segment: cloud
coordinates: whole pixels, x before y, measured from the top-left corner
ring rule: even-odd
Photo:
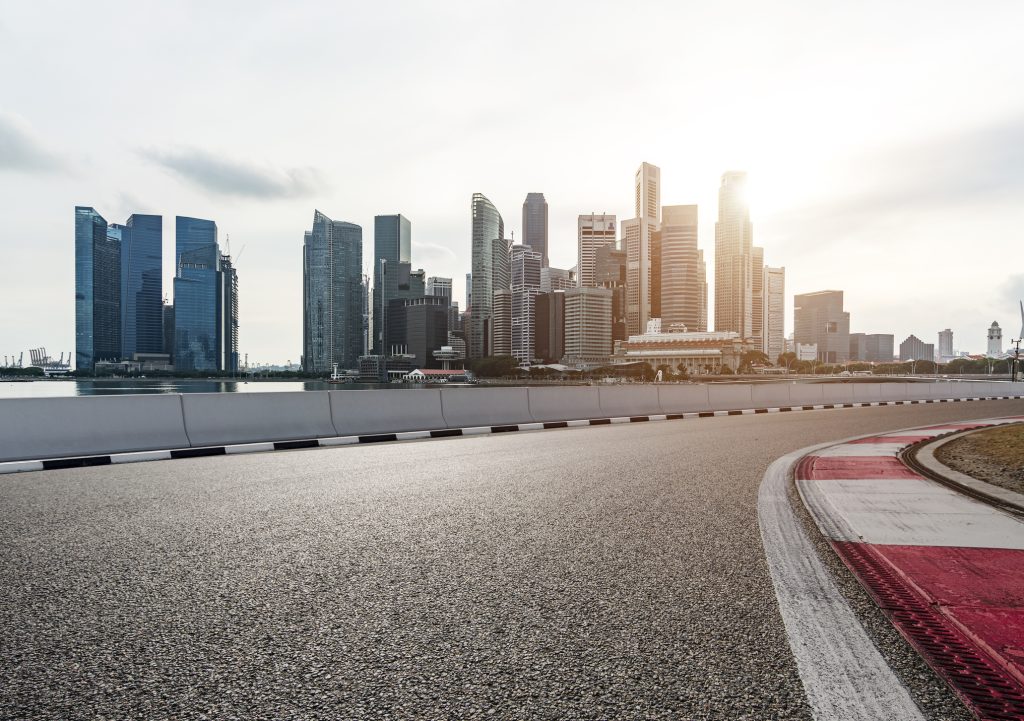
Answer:
[[[268,199],[306,197],[323,189],[326,184],[319,171],[309,167],[281,169],[259,166],[221,157],[203,150],[192,148],[184,148],[169,151],[143,150],[139,153],[148,160],[172,172],[183,180],[204,190],[223,195]]]
[[[15,115],[0,112],[0,171],[5,170],[34,173],[47,173],[62,170],[66,164],[50,150],[34,132],[27,122]]]

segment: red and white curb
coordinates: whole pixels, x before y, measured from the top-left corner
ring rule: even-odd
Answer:
[[[978,718],[995,720],[1024,719],[1024,520],[922,477],[902,462],[898,453],[914,443],[956,431],[1024,421],[1022,417],[929,426],[862,438],[809,451],[795,464],[794,477],[798,490],[822,533],[893,624]]]

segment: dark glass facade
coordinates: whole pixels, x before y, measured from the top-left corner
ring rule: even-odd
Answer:
[[[344,369],[356,369],[363,349],[363,322],[362,228],[355,224],[332,220],[319,211],[315,211],[312,230],[305,232],[303,250],[303,368],[308,372],[320,373],[331,372],[334,362]]]
[[[400,295],[398,291],[399,279],[398,271],[400,263],[411,264],[411,222],[402,215],[378,215],[374,220],[373,289],[373,305],[371,313],[373,320],[373,354],[381,354],[381,341],[384,324],[378,321],[383,318],[388,304],[391,300],[409,295]],[[386,270],[382,270],[381,260],[386,260]]]
[[[218,365],[221,370],[236,373],[239,369],[239,327],[238,276],[228,255],[221,255],[219,271],[217,275],[218,285]]]
[[[548,205],[543,193],[528,193],[522,208],[522,237],[521,244],[526,245],[542,256],[541,266],[549,267],[548,248]]]
[[[472,216],[472,277],[469,339],[467,350],[470,359],[475,359],[492,355],[492,321],[493,297],[496,290],[509,288],[510,280],[509,255],[510,244],[504,238],[503,220],[496,208],[483,194],[475,193],[472,198],[471,210]]]
[[[447,344],[448,330],[448,308],[447,299],[442,296],[424,296],[416,298],[402,298],[389,301],[389,313],[387,329],[389,355],[398,354],[407,354],[415,357],[414,366],[421,368],[439,368],[442,364],[434,359],[432,352]]]
[[[162,312],[162,217],[155,215],[135,215],[131,216],[124,225],[113,226],[120,234],[121,274],[120,305],[122,348],[121,355],[124,360],[130,360],[135,353],[163,353]]]
[[[219,251],[217,243],[217,227],[214,221],[178,216],[176,220],[176,274],[174,280],[175,331],[175,370],[196,371],[219,371],[218,306],[218,275]]]
[[[121,248],[120,231],[115,228],[108,228],[106,220],[90,207],[75,207],[75,301],[76,323],[76,367],[81,370],[93,370],[97,361],[118,361],[121,355]]]

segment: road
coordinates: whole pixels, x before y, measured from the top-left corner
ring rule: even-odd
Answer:
[[[8,475],[0,481],[0,719],[396,718],[623,719],[811,719],[772,589],[757,523],[757,492],[766,467],[776,457],[814,443],[926,423],[1024,413],[1024,400],[837,410],[592,427]]]

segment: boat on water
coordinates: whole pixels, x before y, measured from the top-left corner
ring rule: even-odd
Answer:
[[[338,363],[333,363],[332,372],[330,378],[325,382],[333,384],[338,384],[351,383],[353,379],[349,376],[339,372]]]

